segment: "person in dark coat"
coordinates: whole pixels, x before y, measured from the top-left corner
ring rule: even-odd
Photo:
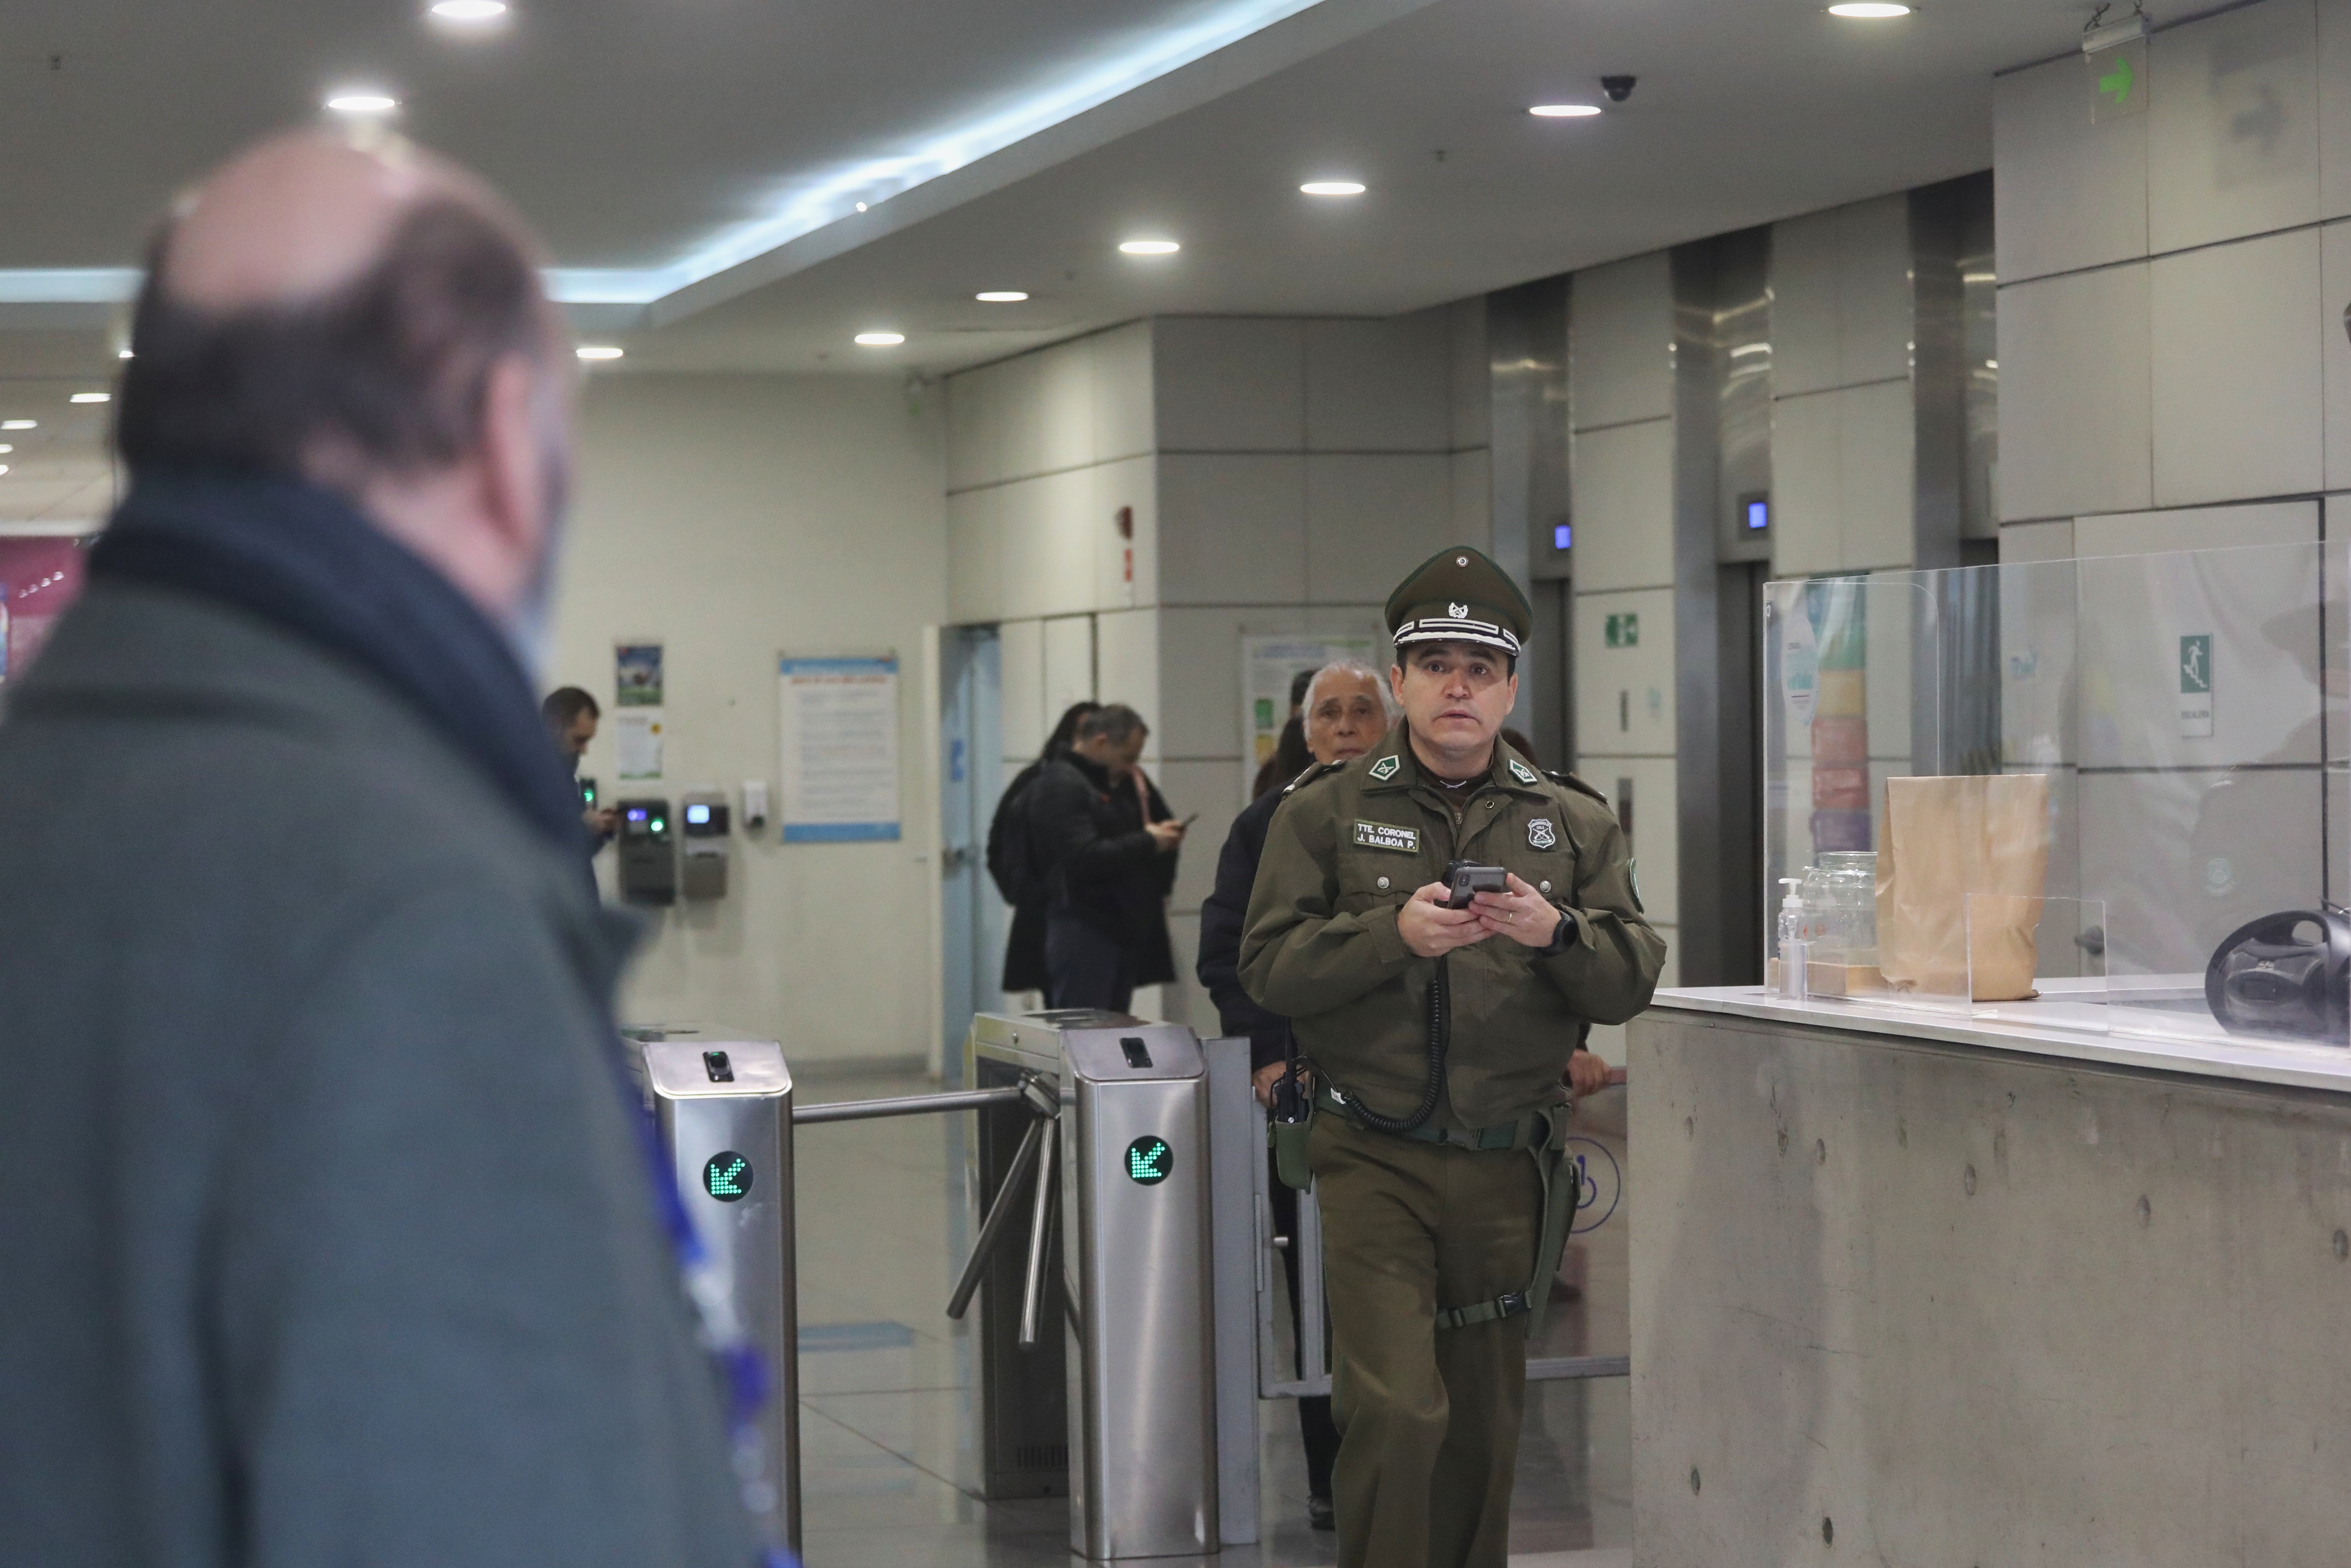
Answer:
[[[1124,1012],[1136,988],[1164,983],[1176,977],[1165,910],[1185,830],[1137,765],[1149,731],[1134,708],[1113,703],[1082,718],[1070,751],[1044,768],[1027,794],[1029,831],[1049,889],[1045,940],[1049,1006]]]
[[[1259,768],[1251,787],[1253,800],[1281,785],[1286,784],[1306,767],[1311,758],[1303,737],[1302,705],[1309,686],[1316,672],[1310,669],[1297,673],[1290,683],[1289,716],[1278,737],[1274,752]]]
[[[1237,973],[1244,920],[1268,827],[1295,773],[1260,792],[1235,821],[1220,853],[1214,891],[1202,906],[1197,977],[1217,1009],[1222,1033],[1250,1039],[1255,1092],[1269,1108],[1290,1054],[1290,1022],[1258,1005],[1243,989]],[[1389,725],[1378,675],[1367,664],[1344,660],[1311,673],[1302,700],[1303,739],[1310,757],[1299,768],[1358,758],[1382,739]],[[1332,1471],[1340,1441],[1327,1396],[1297,1401],[1309,1479],[1309,1521],[1317,1530],[1333,1529]],[[1296,1235],[1297,1194],[1278,1178],[1269,1183],[1275,1230],[1285,1237]],[[1289,1282],[1294,1330],[1301,1296],[1296,1249],[1283,1249],[1281,1254]]]
[[[1050,762],[1067,752],[1075,738],[1078,724],[1102,705],[1083,699],[1067,707],[1037,758],[1014,778],[1001,796],[990,827],[987,859],[991,876],[1012,912],[1001,984],[1006,992],[1048,989],[1044,936],[1049,893],[1028,830],[1026,791]]]
[[[528,666],[553,564],[568,460],[573,354],[539,285],[538,247],[478,181],[391,138],[348,145],[319,134],[264,142],[180,204],[151,257],[115,412],[130,490],[91,557],[89,583],[0,722],[0,1552],[45,1568],[239,1568],[271,1564],[749,1568],[763,1553],[736,1478],[716,1378],[678,1273],[675,1190],[660,1187],[610,1009],[632,924],[596,906],[577,792],[539,718]]]

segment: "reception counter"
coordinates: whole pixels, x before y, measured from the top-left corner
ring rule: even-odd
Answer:
[[[2185,1020],[2179,1035],[2051,1027],[2020,1006],[1993,1018],[1834,1002],[1786,1003],[1749,988],[1664,991],[1628,1031],[1630,1184],[1641,1197],[1631,1242],[1635,1563],[1666,1568],[1834,1562],[1939,1565],[2276,1564],[2351,1562],[2351,1051],[2238,1040]]]

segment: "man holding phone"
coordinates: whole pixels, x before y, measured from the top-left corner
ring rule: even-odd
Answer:
[[[1071,747],[1045,766],[1026,793],[1027,830],[1048,890],[1044,944],[1050,1006],[1125,1012],[1136,988],[1176,978],[1165,907],[1188,819],[1179,823],[1139,765],[1149,729],[1133,707],[1113,702],[1081,717]]]
[[[1641,910],[1625,839],[1601,795],[1568,775],[1544,775],[1497,737],[1517,695],[1516,661],[1533,617],[1522,593],[1497,565],[1469,547],[1452,547],[1423,564],[1389,599],[1386,617],[1397,653],[1388,679],[1403,718],[1362,758],[1321,768],[1294,786],[1270,823],[1241,943],[1240,979],[1251,998],[1290,1021],[1316,1082],[1306,1154],[1322,1207],[1340,1447],[1332,1484],[1343,1568],[1502,1568],[1531,1323],[1540,1319],[1573,1207],[1562,1075],[1581,1093],[1605,1083],[1605,1066],[1575,1050],[1588,1023],[1624,1021],[1648,1004],[1666,949]]]

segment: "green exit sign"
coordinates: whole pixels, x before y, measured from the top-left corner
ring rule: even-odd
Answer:
[[[1126,1155],[1126,1172],[1135,1183],[1144,1186],[1154,1186],[1165,1181],[1172,1172],[1173,1152],[1165,1139],[1155,1136],[1145,1136],[1134,1140],[1129,1146]]]
[[[1637,646],[1639,640],[1638,614],[1634,612],[1610,614],[1604,619],[1604,644],[1610,648],[1629,648]]]
[[[747,1196],[753,1183],[753,1171],[747,1158],[729,1149],[715,1155],[705,1164],[703,1174],[703,1186],[708,1197],[722,1202],[736,1202]]]

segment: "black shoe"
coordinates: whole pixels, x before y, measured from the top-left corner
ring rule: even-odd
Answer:
[[[1335,1529],[1335,1511],[1332,1498],[1321,1496],[1309,1496],[1307,1514],[1311,1529],[1330,1532]]]

